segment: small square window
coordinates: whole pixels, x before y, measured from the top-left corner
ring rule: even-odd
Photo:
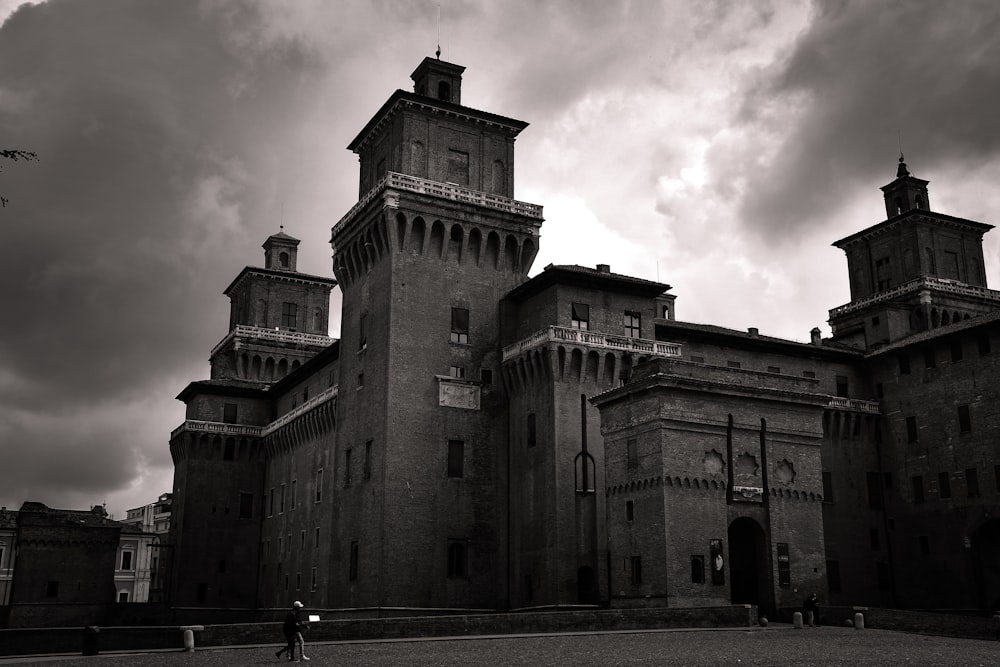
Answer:
[[[727,361],[727,367],[736,369],[740,369],[741,367],[741,362],[732,360],[728,360],[730,361]]]
[[[449,371],[450,377],[460,379],[464,379],[466,376],[466,370],[464,366],[450,366]]]
[[[589,330],[589,323],[590,319],[589,312],[589,305],[580,303],[571,303],[571,328],[582,330]]]
[[[815,371],[807,370],[802,372],[802,376],[806,378],[816,378],[816,375]]]

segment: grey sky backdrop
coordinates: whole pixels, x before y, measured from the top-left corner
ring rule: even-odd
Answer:
[[[168,435],[183,419],[183,405],[173,398],[189,381],[208,377],[207,353],[228,331],[228,300],[220,293],[244,265],[262,263],[261,242],[280,226],[301,240],[299,270],[330,276],[329,229],[357,200],[357,158],[344,148],[393,90],[413,87],[408,75],[437,45],[437,1],[345,0],[53,0],[32,4],[0,0],[0,148],[36,151],[40,162],[2,163],[0,226],[0,504],[15,508],[28,499],[67,509],[103,502],[118,517],[172,487]],[[541,249],[532,275],[549,263],[610,264],[613,271],[669,282],[677,295],[678,318],[804,340],[815,325],[828,335],[827,310],[849,301],[845,259],[830,243],[885,218],[879,188],[894,178],[899,136],[913,175],[929,180],[932,209],[988,223],[1000,212],[1000,3],[990,0],[868,2],[555,0],[551,1],[441,0],[441,58],[466,66],[463,103],[532,123],[517,140],[516,198],[545,206]],[[991,287],[999,284],[1000,231],[986,236],[986,267]],[[335,293],[333,335],[339,330],[339,299]]]

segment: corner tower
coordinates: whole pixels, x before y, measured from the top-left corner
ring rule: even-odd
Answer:
[[[499,300],[524,280],[538,249],[542,207],[513,200],[514,142],[527,123],[461,105],[461,66],[428,58],[413,71],[414,92],[395,91],[349,145],[360,158],[359,201],[332,229],[333,267],[343,292],[340,406],[345,416],[338,431],[336,485],[341,496],[334,557],[351,576],[330,593],[346,606],[499,607],[506,606],[506,440],[503,392],[496,382],[499,362]]]
[[[847,255],[852,302],[830,310],[830,322],[835,339],[860,349],[871,350],[920,332],[994,310],[1000,300],[1000,293],[987,289],[982,244],[983,236],[993,226],[930,211],[927,181],[912,176],[900,155],[896,179],[883,188],[887,220],[833,243]]]

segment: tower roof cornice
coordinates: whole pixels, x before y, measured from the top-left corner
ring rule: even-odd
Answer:
[[[843,249],[868,238],[881,235],[892,231],[903,224],[931,223],[942,226],[962,229],[968,231],[970,228],[982,235],[992,229],[993,225],[920,209],[910,209],[884,221],[836,241],[830,245]]]
[[[246,266],[222,293],[227,296],[244,280],[248,277],[253,276],[263,277],[302,284],[313,284],[331,289],[338,284],[336,279],[306,274],[295,271]]]
[[[448,116],[501,129],[515,137],[529,124],[526,122],[417,94],[401,90],[396,90],[346,148],[357,154],[377,131],[397,113],[406,109],[413,109],[438,115]]]

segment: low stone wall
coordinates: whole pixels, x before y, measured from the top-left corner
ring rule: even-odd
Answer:
[[[744,605],[723,607],[676,609],[641,609],[531,612],[383,618],[322,620],[312,624],[307,633],[307,641],[328,641],[428,637],[519,634],[679,628],[746,627],[757,624],[756,608]],[[64,653],[83,653],[88,639],[85,627],[67,628],[19,628],[0,630],[0,656]],[[99,651],[174,649],[180,650],[183,646],[180,626],[152,627],[101,627],[96,637],[89,637]],[[194,635],[197,647],[282,643],[281,622],[246,623],[207,625]]]
[[[821,606],[819,612],[819,624],[840,626],[853,625],[853,620],[856,613],[863,613],[865,629],[880,629],[964,638],[987,639],[995,639],[1000,626],[992,617],[973,612],[965,613],[945,613],[851,606],[837,607]],[[779,620],[791,623],[793,612],[802,610],[797,608],[780,609]]]

